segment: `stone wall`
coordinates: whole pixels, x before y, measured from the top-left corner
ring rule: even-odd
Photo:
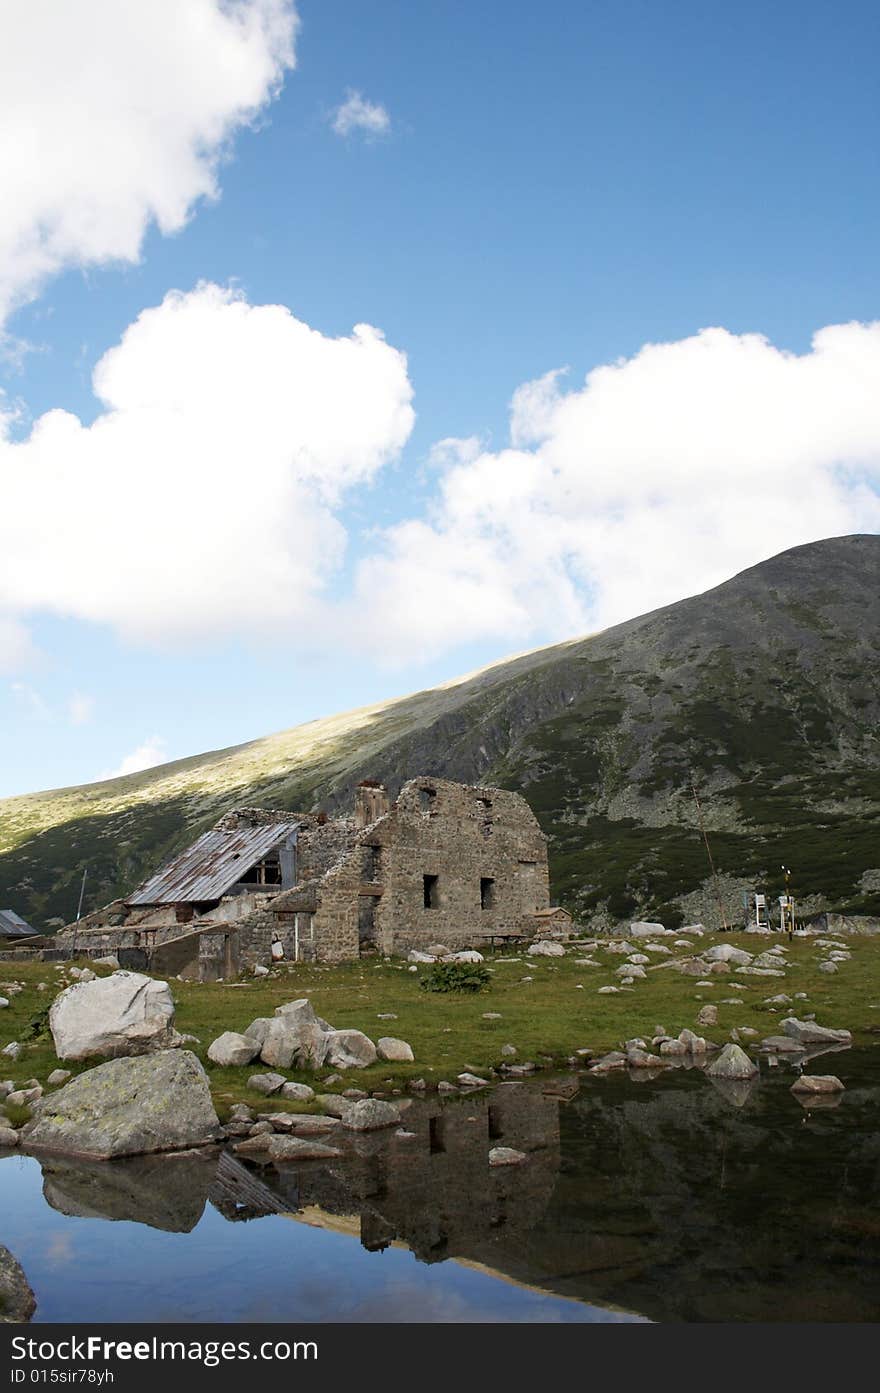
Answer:
[[[375,876],[383,892],[376,905],[377,943],[386,952],[399,952],[441,941],[453,948],[481,943],[489,933],[520,932],[534,934],[534,911],[550,906],[546,839],[526,802],[518,795],[502,790],[460,785],[448,781],[423,779],[405,784],[392,814],[361,836],[380,847]],[[426,908],[425,876],[437,877],[430,894],[431,907]],[[481,905],[481,882],[492,882],[484,887]]]

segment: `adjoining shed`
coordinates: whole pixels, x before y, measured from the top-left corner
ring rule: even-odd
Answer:
[[[12,909],[2,909],[0,913],[0,945],[14,946],[18,941],[37,937],[36,931]]]

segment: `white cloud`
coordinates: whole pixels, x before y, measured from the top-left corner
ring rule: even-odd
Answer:
[[[80,725],[87,724],[92,718],[95,707],[95,700],[93,696],[77,692],[71,695],[68,702],[67,711],[69,721],[73,725]]]
[[[406,360],[371,326],[357,325],[348,338],[328,338],[298,320],[282,305],[252,306],[233,292],[206,283],[188,294],[170,293],[158,307],[144,311],[96,367],[93,381],[104,409],[88,427],[68,411],[54,410],[37,419],[27,439],[13,443],[0,418],[0,613],[9,616],[11,657],[22,649],[21,620],[41,611],[111,626],[127,639],[161,644],[233,636],[289,641],[296,628],[315,623],[323,589],[342,558],[347,535],[334,513],[349,488],[367,482],[403,447],[414,422]]]
[[[369,101],[359,92],[349,90],[345,101],[332,113],[332,128],[335,133],[343,137],[357,131],[362,132],[368,136],[379,136],[387,134],[391,128],[390,116],[384,106]]]
[[[98,774],[96,782],[117,778],[140,772],[167,762],[169,758],[165,738],[155,735],[150,737],[123,758],[117,768]]]
[[[297,17],[293,0],[5,0],[0,9],[0,182],[4,209],[0,224],[0,324],[13,308],[36,295],[48,277],[67,267],[137,261],[146,229],[154,223],[164,235],[180,230],[198,199],[218,196],[218,167],[237,128],[251,123],[279,89],[286,69],[293,67]]]
[[[519,388],[512,401],[510,449],[470,455],[445,448],[446,468],[426,516],[386,529],[375,552],[360,563],[349,621],[364,643],[402,664],[474,640],[543,641],[616,622],[718,584],[738,570],[796,544],[853,531],[880,531],[880,323],[824,327],[803,356],[782,352],[759,335],[737,336],[716,327],[679,342],[647,345],[634,358],[596,369],[579,389],[563,392],[557,372]]]

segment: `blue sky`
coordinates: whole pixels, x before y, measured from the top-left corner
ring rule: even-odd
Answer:
[[[370,0],[242,0],[238,17],[263,26],[238,43],[242,70],[228,76],[235,35],[177,25],[184,10],[202,23],[217,0],[185,0],[127,1],[122,25],[108,0],[85,0],[62,45],[56,34],[61,0],[10,0],[0,18],[0,52],[37,82],[37,113],[26,89],[0,80],[0,135],[34,153],[0,166],[0,179],[20,212],[14,238],[0,239],[0,305],[6,309],[5,446],[0,448],[0,734],[0,795],[82,782],[144,761],[228,745],[327,713],[427,686],[519,650],[576,634],[699,590],[788,545],[844,531],[880,530],[877,82],[880,13],[868,3],[554,3],[411,3]],[[354,92],[374,108],[373,122],[338,134],[339,111]],[[223,145],[214,199],[202,197],[198,165]],[[382,330],[356,353],[345,348],[357,323]],[[93,393],[92,371],[111,349],[103,404]],[[48,431],[39,420],[59,408],[81,424]],[[62,167],[48,157],[69,135]]]

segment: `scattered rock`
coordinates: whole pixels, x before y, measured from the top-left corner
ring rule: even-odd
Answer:
[[[749,965],[752,961],[752,955],[730,943],[723,942],[715,945],[703,951],[702,956],[706,962],[732,962],[738,965]]]
[[[706,1071],[711,1077],[733,1080],[741,1080],[753,1078],[759,1071],[754,1063],[738,1044],[731,1042],[724,1046],[717,1058],[709,1065]]]
[[[4,1123],[0,1122],[0,1149],[7,1149],[16,1147],[19,1143],[19,1137],[17,1131]],[[0,1319],[2,1319],[2,1308],[0,1308]]]
[[[306,1084],[291,1082],[285,1082],[280,1089],[280,1096],[288,1100],[305,1102],[310,1101],[315,1097],[315,1090]]]
[[[356,1068],[365,1068],[377,1060],[377,1047],[361,1030],[332,1030],[327,1036],[326,1062],[337,1069]]]
[[[441,1080],[437,1086],[438,1093],[443,1094],[457,1093],[459,1091],[457,1087],[449,1081]]]
[[[704,1038],[697,1035],[689,1029],[685,1028],[680,1033],[678,1039],[693,1054],[706,1052],[706,1042]]]
[[[114,954],[110,954],[94,959],[95,966],[106,966],[119,971],[120,963],[118,957]]]
[[[376,1048],[379,1059],[390,1062],[414,1062],[414,1055],[411,1046],[405,1041],[391,1037],[383,1037],[378,1040]]]
[[[483,955],[476,950],[469,949],[459,951],[446,955],[445,960],[452,962],[475,963],[480,963],[484,961]]]
[[[628,932],[631,936],[637,938],[651,938],[655,936],[662,936],[671,933],[661,923],[646,921],[638,921],[630,923]]]
[[[851,1033],[844,1029],[832,1029],[819,1026],[814,1021],[800,1020],[794,1016],[782,1020],[781,1025],[784,1034],[804,1044],[836,1043],[851,1044],[852,1038]]]
[[[339,1149],[319,1141],[303,1137],[273,1135],[269,1141],[267,1153],[269,1160],[275,1163],[293,1162],[317,1159],[325,1160],[338,1158],[342,1154]]]
[[[117,1058],[85,1072],[48,1097],[37,1119],[24,1127],[23,1140],[29,1148],[71,1153],[103,1159],[121,1156],[180,1150],[205,1145],[217,1138],[221,1128],[213,1106],[207,1076],[197,1057],[186,1050],[168,1050],[143,1056]]]
[[[457,1082],[461,1085],[469,1087],[479,1087],[488,1086],[488,1081],[471,1072],[465,1072],[457,1075]]]
[[[610,994],[617,993],[620,989],[616,986],[611,985],[599,988],[597,994]]]
[[[71,1076],[71,1071],[60,1069],[55,1069],[48,1075],[47,1082],[48,1085],[54,1087],[64,1084]]]
[[[250,1159],[261,1159],[267,1156],[270,1138],[274,1134],[270,1131],[266,1133],[261,1133],[237,1143],[233,1147],[234,1154]]]
[[[268,1096],[280,1091],[286,1082],[284,1076],[277,1073],[258,1073],[249,1077],[247,1081],[248,1088]]]
[[[233,1067],[249,1064],[260,1053],[261,1045],[251,1037],[233,1032],[225,1032],[210,1044],[207,1053],[208,1057],[212,1062],[225,1067]]]
[[[627,978],[631,981],[635,979],[646,979],[647,975],[644,968],[640,966],[627,963],[616,970],[615,975],[622,979]]]
[[[551,940],[543,940],[530,944],[526,951],[529,956],[548,956],[559,957],[565,955],[565,949],[561,943]]]
[[[714,1005],[704,1005],[698,1013],[697,1024],[703,1026],[712,1026],[718,1024],[718,1008]]]
[[[493,1020],[501,1019],[502,1017],[501,1013],[497,1012],[484,1012],[481,1017],[482,1019]]]
[[[377,1019],[382,1020],[395,1020],[399,1018],[396,1013],[377,1013]]]
[[[828,974],[832,974],[838,971],[837,963],[829,960],[819,964],[819,971]]]
[[[120,971],[102,979],[86,979],[83,971],[78,982],[62,991],[53,1003],[49,1015],[49,1024],[58,1058],[64,1060],[80,1060],[96,1056],[113,1058],[139,1055],[168,1049],[179,1043],[179,1037],[174,1029],[174,1005],[169,985],[138,973]]]
[[[430,953],[422,952],[418,950],[411,950],[407,955],[407,962],[416,964],[420,963],[431,964],[435,963],[435,956]]]
[[[325,1114],[342,1119],[353,1105],[350,1101],[334,1094],[321,1094],[316,1096],[315,1100]]]
[[[349,1105],[348,1110],[342,1118],[342,1123],[345,1128],[356,1131],[369,1131],[381,1129],[393,1125],[398,1126],[402,1120],[399,1108],[394,1104],[373,1098],[369,1098]]]
[[[791,1037],[782,1035],[766,1037],[761,1042],[761,1050],[770,1053],[777,1054],[781,1053],[790,1054],[799,1054],[804,1052],[805,1047]]]
[[[835,1076],[801,1075],[791,1087],[791,1091],[795,1093],[819,1095],[841,1093],[844,1089],[844,1084]]]
[[[513,1148],[500,1146],[491,1149],[488,1154],[489,1166],[494,1167],[521,1164],[528,1159],[526,1154]]]

